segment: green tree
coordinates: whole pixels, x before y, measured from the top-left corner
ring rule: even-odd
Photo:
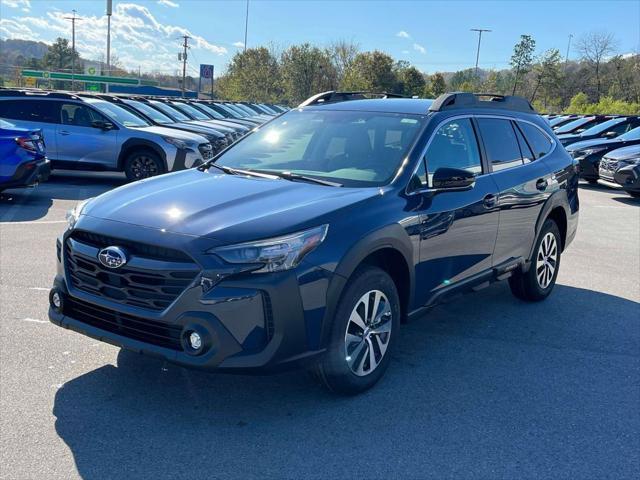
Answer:
[[[341,40],[331,44],[326,50],[337,73],[337,81],[340,86],[342,84],[344,77],[347,71],[351,66],[356,57],[359,52],[359,46],[356,44],[345,40]]]
[[[236,53],[228,66],[226,75],[218,81],[218,91],[223,98],[236,101],[245,100],[263,102],[275,102],[280,101],[282,97],[281,76],[278,61],[265,46]]]
[[[464,84],[466,86],[475,84],[477,78],[474,69],[467,69],[454,72],[449,81],[449,89],[452,91],[461,91]]]
[[[540,57],[539,61],[533,68],[535,79],[535,86],[531,98],[531,102],[535,101],[536,95],[540,89],[545,99],[549,98],[560,86],[562,77],[562,69],[561,64],[562,60],[560,52],[556,49],[549,49]]]
[[[565,111],[567,113],[572,113],[581,114],[586,112],[589,106],[589,101],[588,97],[585,93],[581,92],[572,97],[569,106]]]
[[[430,81],[430,92],[434,98],[446,92],[447,89],[446,82],[442,73],[437,72],[431,76]]]
[[[380,51],[371,51],[357,54],[345,73],[342,86],[345,90],[358,90],[378,92],[393,92],[396,85],[396,76],[394,70],[394,62],[392,57]]]
[[[531,67],[533,59],[533,54],[535,50],[535,40],[529,35],[521,35],[520,40],[514,47],[514,52],[509,63],[515,71],[512,95],[515,95],[517,88],[518,80],[528,72]]]
[[[74,52],[70,45],[68,40],[60,37],[51,45],[50,45],[42,61],[44,67],[49,70],[58,71],[71,71],[75,58],[76,71],[83,69],[77,51]]]
[[[337,88],[337,73],[327,51],[323,51],[306,43],[301,45],[294,45],[284,51],[281,57],[280,67],[285,98],[293,104],[297,104],[314,94]]]
[[[398,82],[397,88],[397,92],[406,96],[419,96],[423,94],[426,84],[423,74],[418,69],[413,66],[411,66],[406,62],[400,61],[402,62],[397,62],[395,70]]]

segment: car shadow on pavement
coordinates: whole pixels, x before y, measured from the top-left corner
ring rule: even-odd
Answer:
[[[79,474],[86,479],[123,478],[347,478],[356,472],[359,478],[513,478],[546,476],[579,478],[632,477],[640,465],[637,433],[640,429],[639,388],[640,304],[623,298],[584,289],[560,285],[544,303],[526,304],[513,298],[503,283],[434,308],[423,318],[402,327],[397,352],[385,377],[375,388],[355,398],[330,395],[303,371],[271,376],[235,376],[192,371],[122,350],[115,365],[106,365],[65,383],[57,392],[55,402],[56,431],[72,451]]]
[[[640,198],[634,198],[627,194],[624,195],[626,196],[614,197],[612,199],[623,204],[633,206],[640,206]]]
[[[73,200],[80,201],[100,194],[125,183],[125,179],[114,175],[106,176],[98,176],[54,173],[47,181],[33,188],[13,189],[0,193],[0,222],[21,222],[38,220],[46,216],[53,204],[53,200]]]

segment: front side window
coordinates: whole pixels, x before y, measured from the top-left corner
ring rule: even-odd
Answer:
[[[477,175],[483,172],[477,140],[471,120],[467,118],[451,120],[439,128],[433,136],[425,154],[425,159],[428,178],[428,185],[432,187],[432,177],[438,168],[453,168],[466,170]]]
[[[494,172],[524,164],[514,129],[510,120],[490,118],[478,118],[478,124],[489,162],[492,166]]]
[[[84,105],[75,103],[63,103],[61,107],[61,123],[65,125],[81,127],[92,127],[94,121],[104,121],[105,119],[101,115]]]
[[[518,126],[524,135],[533,152],[535,160],[549,153],[552,147],[552,143],[548,136],[541,132],[540,129],[528,123],[522,122],[518,122]]]
[[[420,131],[424,120],[423,116],[372,112],[322,110],[318,111],[291,111],[250,135],[232,147],[217,160],[218,164],[235,168],[271,172],[289,172],[336,181],[346,186],[360,187],[384,185],[392,179]]]
[[[85,101],[101,112],[107,117],[126,127],[133,128],[150,126],[150,124],[143,118],[120,106],[103,100],[91,99],[86,99]]]
[[[124,100],[124,103],[144,114],[158,124],[168,124],[175,123],[173,120],[161,112],[157,110],[145,103],[133,100]]]
[[[191,116],[193,118],[199,120],[209,120],[209,117],[195,108],[190,105],[182,103],[177,102],[175,103],[170,103],[173,107],[178,109],[184,113]]]
[[[179,122],[186,122],[190,121],[190,118],[182,112],[163,103],[158,101],[150,101],[150,103],[153,107],[158,109],[164,113],[168,116],[174,119]]]

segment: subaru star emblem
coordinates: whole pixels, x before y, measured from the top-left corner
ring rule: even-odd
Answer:
[[[127,262],[127,258],[125,253],[120,247],[110,246],[99,251],[98,258],[101,264],[108,268],[113,268],[111,269],[119,268]]]

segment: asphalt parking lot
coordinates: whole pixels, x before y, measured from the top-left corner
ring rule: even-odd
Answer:
[[[47,319],[47,294],[55,269],[55,238],[65,227],[64,213],[79,200],[93,196],[124,182],[121,176],[59,173],[37,189],[8,191],[0,195],[0,371],[1,479],[206,478],[638,478],[640,468],[640,203],[620,191],[582,185],[581,216],[578,236],[563,257],[556,290],[546,302],[526,305],[512,297],[506,284],[499,284],[432,309],[424,318],[402,327],[399,349],[383,381],[374,389],[356,398],[334,397],[301,372],[266,377],[220,375],[189,371],[123,351],[50,324]]]

